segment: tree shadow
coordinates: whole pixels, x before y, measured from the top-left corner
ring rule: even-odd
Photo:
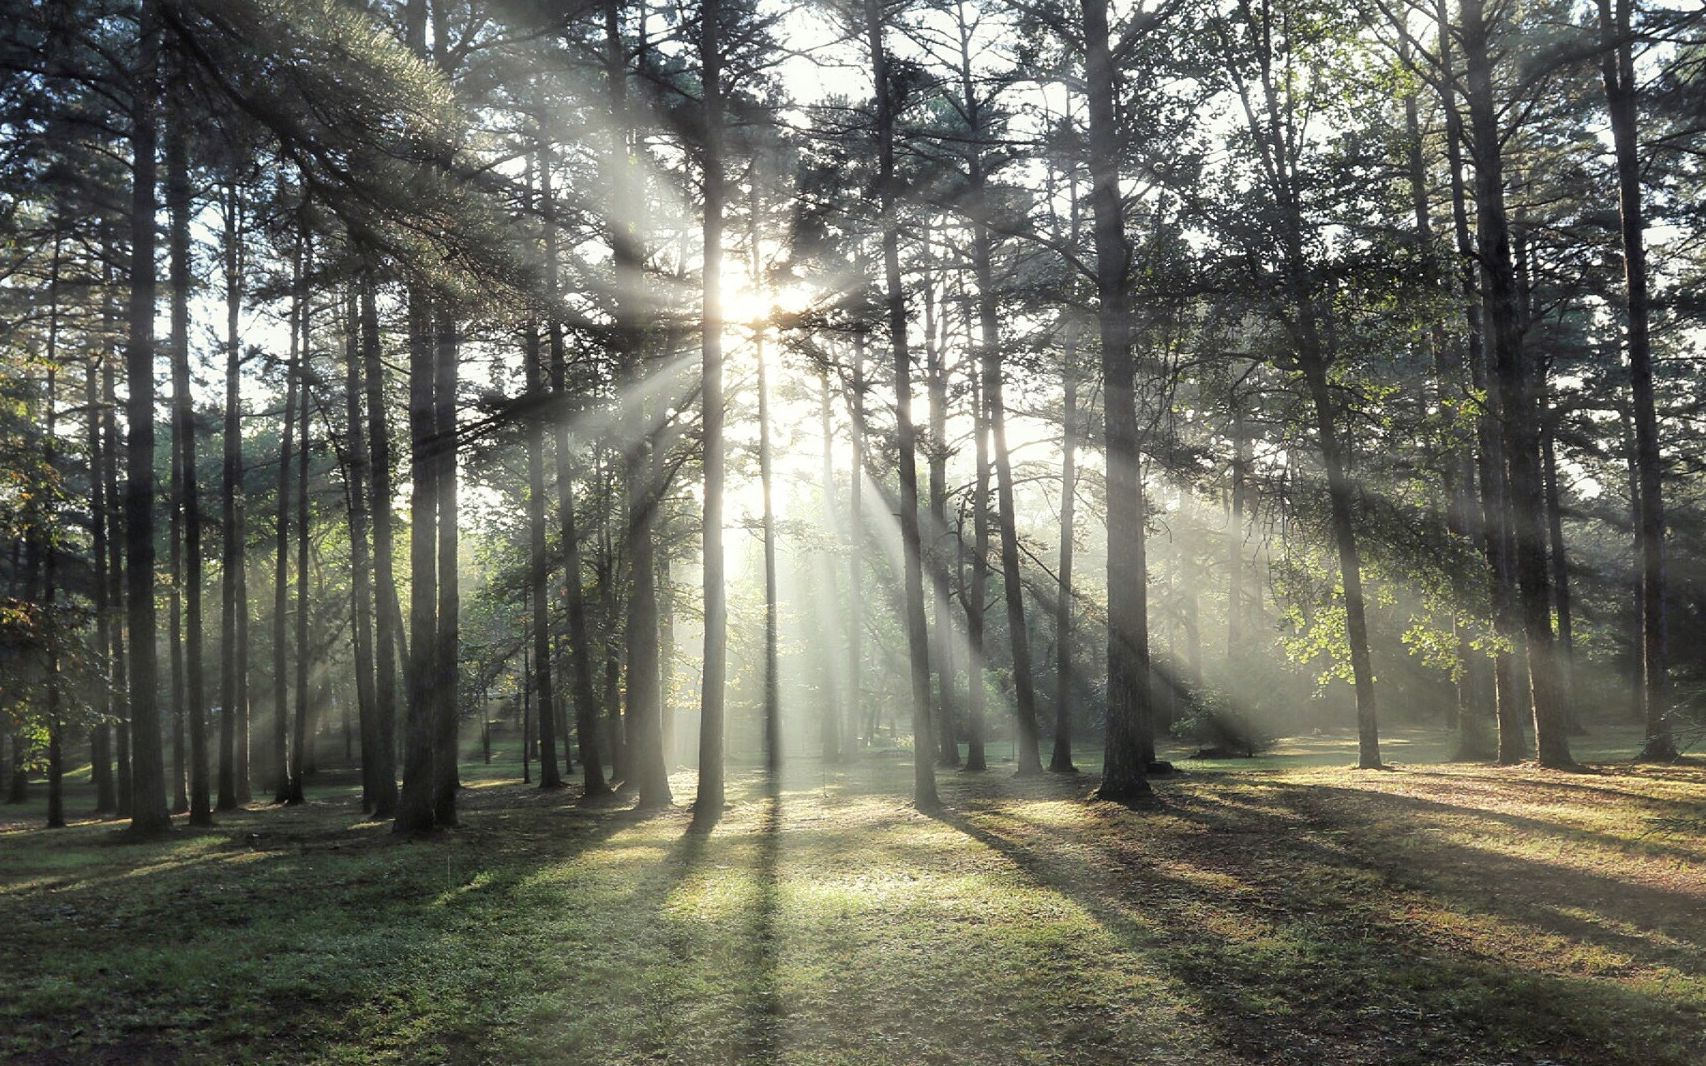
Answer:
[[[263,1038],[293,1062],[306,1047],[336,1047],[356,1033],[376,1030],[408,1060],[462,1060],[490,1034],[493,1004],[524,984],[525,971],[486,930],[503,929],[538,876],[609,846],[612,837],[647,820],[643,814],[576,804],[578,790],[547,793],[519,785],[478,789],[464,799],[460,829],[423,839],[399,838],[341,804],[230,812],[218,830],[174,834],[161,843],[100,849],[91,866],[24,882],[3,898],[16,919],[8,933],[8,955],[27,977],[0,994],[0,1029],[13,1028],[11,1050],[63,1054],[67,1061],[102,1061],[145,1039],[150,1061],[229,1060],[253,1054]],[[448,1014],[463,1006],[468,1023],[426,1032],[409,1019],[427,994]],[[117,990],[125,1008],[113,1009]]]
[[[780,980],[781,934],[777,924],[780,902],[779,866],[781,842],[782,796],[779,780],[766,774],[757,834],[754,873],[757,896],[753,907],[746,964],[752,990],[740,1010],[743,1023],[738,1040],[741,1061],[773,1062],[781,1045],[784,1006]]]
[[[1362,843],[1315,840],[1328,826],[1295,809],[1284,791],[1264,812],[1259,803],[1241,808],[1169,791],[1155,812],[1132,815],[1101,806],[1078,828],[1032,822],[999,800],[941,813],[937,819],[997,852],[1035,883],[1073,900],[1122,946],[1159,966],[1227,1053],[1255,1061],[1483,1061],[1489,1055],[1514,1061],[1685,1063],[1706,1051],[1706,1031],[1665,995],[1640,985],[1563,972],[1501,956],[1495,944],[1470,944],[1452,923],[1465,916],[1603,942],[1627,940],[1518,904],[1514,895],[1489,898],[1462,882],[1408,884],[1397,861],[1375,861]],[[1628,886],[1612,877],[1561,878],[1546,864],[1451,847],[1434,858],[1486,871],[1503,882],[1548,887],[1564,900],[1595,899]],[[1700,930],[1677,920],[1660,923],[1683,946],[1671,951],[1644,946],[1646,961],[1699,975]],[[1644,888],[1636,890],[1633,909],[1675,916],[1699,899],[1685,894]],[[1349,790],[1364,801],[1384,794]],[[1394,803],[1394,817],[1410,809]]]

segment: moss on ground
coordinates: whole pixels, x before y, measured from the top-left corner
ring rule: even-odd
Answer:
[[[1095,778],[941,775],[946,813],[926,818],[903,802],[911,769],[902,758],[871,758],[843,772],[803,763],[774,795],[738,774],[728,815],[708,837],[690,833],[683,809],[650,816],[519,785],[503,766],[469,768],[462,829],[423,841],[400,840],[354,811],[348,781],[328,773],[306,807],[235,811],[216,828],[138,844],[99,820],[54,832],[12,824],[0,832],[0,1056],[17,1062],[912,1063],[1700,1063],[1706,1052],[1706,767],[1603,765],[1584,775],[1458,765],[1419,765],[1384,774],[1347,771],[1319,739],[1291,757],[1203,765],[1158,783],[1159,802],[1135,811],[1086,801]]]

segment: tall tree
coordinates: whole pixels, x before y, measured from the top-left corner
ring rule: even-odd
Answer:
[[[702,384],[701,390],[704,480],[702,523],[703,617],[704,623],[698,782],[694,816],[700,823],[712,823],[720,818],[725,796],[724,761],[727,648],[727,608],[723,534],[726,473],[724,440],[723,333],[721,281],[726,190],[722,149],[723,131],[721,0],[701,0],[698,47],[704,116],[701,155],[703,196],[701,237],[703,254],[701,306]]]
[[[189,302],[192,270],[190,228],[193,207],[189,168],[189,114],[180,93],[173,96],[166,146],[171,300],[171,359],[173,386],[174,496],[182,531],[182,557],[175,569],[175,581],[181,576],[185,601],[182,625],[185,673],[179,717],[187,717],[189,737],[188,804],[190,825],[212,825],[206,709],[202,607],[203,568],[196,426],[190,383],[189,352]]]
[[[410,509],[410,569],[411,573],[410,628],[411,663],[407,673],[408,694],[402,781],[395,821],[397,833],[422,833],[434,828],[435,706],[432,691],[437,682],[437,498],[435,378],[430,296],[420,279],[411,279],[407,300],[409,360],[408,414],[412,491]]]
[[[306,802],[305,777],[311,762],[312,733],[309,723],[311,700],[309,682],[311,673],[310,622],[310,498],[311,418],[315,377],[312,358],[312,303],[305,292],[299,316],[298,390],[299,433],[296,452],[297,468],[297,490],[295,494],[296,577],[297,589],[295,616],[295,710],[287,776],[287,803],[295,806]],[[312,270],[311,246],[302,248],[304,286]]]
[[[902,594],[912,690],[912,722],[915,747],[913,802],[921,810],[935,810],[939,805],[932,759],[926,754],[932,746],[928,636],[923,597],[915,425],[911,413],[911,363],[906,302],[900,263],[895,163],[896,105],[900,85],[893,77],[885,40],[886,18],[882,0],[865,0],[865,35],[876,98],[879,211],[888,335],[892,356],[899,456],[900,508],[899,519],[903,560]]]
[[[273,704],[271,768],[274,776],[274,802],[288,803],[291,795],[291,768],[288,703],[289,687],[289,536],[291,517],[291,481],[298,402],[306,403],[301,374],[301,336],[302,296],[299,290],[302,274],[300,240],[294,243],[292,255],[292,290],[289,317],[289,356],[285,367],[286,387],[276,485],[275,544],[272,634],[272,668]],[[305,483],[297,490],[306,493]],[[297,655],[306,654],[299,646]]]
[[[386,414],[383,353],[377,310],[376,284],[371,264],[364,264],[360,279],[360,321],[370,471],[375,611],[375,693],[375,749],[373,753],[373,815],[377,820],[394,816],[397,798],[395,763],[396,741],[397,644],[402,632],[394,577],[393,502],[390,435]]]
[[[522,351],[525,387],[529,410],[525,431],[527,453],[528,585],[532,611],[534,682],[538,695],[540,754],[540,787],[546,789],[562,788],[561,769],[556,759],[557,721],[550,640],[552,628],[549,614],[546,509],[544,400],[546,396],[540,331],[537,321],[531,319],[523,326]],[[528,178],[531,187],[533,166],[530,162]]]
[[[371,464],[363,416],[365,361],[361,351],[361,319],[357,284],[349,286],[345,294],[345,376],[344,389],[345,411],[347,515],[351,571],[351,624],[353,631],[353,665],[360,729],[363,810],[372,811],[383,786],[377,777],[390,745],[378,730],[374,636],[375,601],[372,588],[369,532],[371,524],[368,487],[371,481]]]
[[[87,437],[91,498],[91,539],[90,560],[94,569],[92,593],[95,633],[92,655],[98,688],[94,710],[99,717],[90,734],[92,778],[96,788],[96,813],[114,812],[117,808],[111,753],[112,730],[111,721],[115,716],[116,704],[112,671],[108,562],[106,515],[109,505],[105,490],[104,461],[102,453],[101,409],[97,381],[100,367],[109,357],[103,330],[102,351],[86,364],[84,400],[87,411]]]
[[[1077,323],[1069,316],[1063,324],[1062,377],[1063,381],[1061,491],[1059,519],[1060,538],[1055,619],[1056,664],[1055,725],[1049,770],[1061,773],[1076,773],[1072,751],[1073,619],[1075,604],[1073,588],[1074,541],[1076,536],[1077,457],[1076,448],[1078,394]]]
[[[242,365],[240,318],[244,282],[243,201],[235,179],[227,184],[221,200],[226,309],[224,417],[221,498],[222,537],[220,731],[216,806],[220,810],[233,810],[241,803],[240,772],[246,777],[246,759],[239,754],[239,743],[247,750],[246,730],[239,731],[238,721],[247,717],[249,611],[246,590],[245,516],[242,490],[243,461],[241,377]]]
[[[131,829],[140,834],[159,832],[171,824],[166,805],[157,687],[154,520],[154,322],[156,294],[155,239],[158,78],[161,32],[157,0],[142,0],[139,12],[138,60],[133,76],[131,141],[132,165],[130,295],[125,361],[129,388],[127,407],[127,479],[124,496],[128,625],[130,648],[128,668],[132,751]]]
[[[562,324],[553,313],[549,326],[551,388],[557,401],[554,444],[571,670],[572,692],[585,795],[594,796],[608,792],[598,738],[599,704],[593,677],[594,639],[586,611],[580,535],[576,514],[575,483],[568,426],[570,394]],[[548,305],[555,311],[560,297],[557,208],[552,191],[551,153],[541,151],[540,190],[545,206],[544,251]]]
[[[1460,6],[1459,35],[1463,49],[1465,96],[1470,118],[1468,137],[1475,166],[1476,246],[1481,281],[1482,313],[1491,340],[1493,381],[1503,425],[1503,459],[1506,472],[1520,616],[1525,640],[1538,762],[1548,768],[1572,768],[1556,670],[1544,530],[1535,377],[1523,350],[1518,297],[1505,192],[1503,153],[1505,138],[1494,88],[1493,29],[1482,0],[1465,0]]]
[[[1644,232],[1645,228],[1639,136],[1638,93],[1634,55],[1633,0],[1597,0],[1602,78],[1611,127],[1618,186],[1619,235],[1624,267],[1624,312],[1639,494],[1637,498],[1642,596],[1641,632],[1642,706],[1646,733],[1640,759],[1670,762],[1679,756],[1668,718],[1669,683],[1666,623],[1665,508],[1650,330],[1651,304]]]
[[[1130,300],[1127,279],[1129,256],[1119,185],[1119,130],[1107,0],[1082,0],[1086,98],[1089,118],[1088,143],[1098,319],[1104,394],[1104,444],[1107,496],[1107,721],[1103,779],[1097,793],[1103,799],[1121,802],[1143,799],[1152,793],[1146,775],[1154,756],[1147,613],[1146,506],[1143,494],[1138,447]]]

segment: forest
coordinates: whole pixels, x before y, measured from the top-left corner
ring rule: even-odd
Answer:
[[[1,1062],[1665,1064],[1706,1063],[1706,760],[1706,348],[1706,7],[1661,0],[0,0],[0,958]]]

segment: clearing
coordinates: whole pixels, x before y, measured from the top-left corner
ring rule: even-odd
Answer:
[[[1420,762],[1386,774],[1346,771],[1349,742],[1309,740],[1259,760],[1185,764],[1147,810],[1085,802],[1095,777],[939,774],[946,813],[928,818],[907,807],[908,755],[873,754],[845,771],[801,761],[773,795],[754,773],[734,774],[728,815],[709,837],[689,834],[685,808],[649,816],[519,784],[512,764],[466,766],[462,829],[425,842],[400,840],[353,809],[350,777],[324,772],[307,806],[225,814],[218,828],[140,844],[96,820],[49,834],[28,807],[0,827],[0,1058],[15,1062],[638,1063],[1236,1063],[1706,1063],[1706,766],[1601,763],[1586,775]],[[1388,749],[1400,760],[1429,748],[1419,734]],[[73,813],[90,806],[81,780],[67,798]],[[692,773],[674,778],[678,800],[691,798]]]

